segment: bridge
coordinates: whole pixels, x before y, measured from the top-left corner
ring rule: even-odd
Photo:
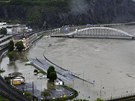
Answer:
[[[65,34],[52,34],[51,37],[61,37],[76,38],[97,38],[112,39],[135,39],[135,36],[128,33],[124,31],[118,29],[107,27],[89,27],[91,28],[86,28],[78,30],[76,28],[76,31]]]

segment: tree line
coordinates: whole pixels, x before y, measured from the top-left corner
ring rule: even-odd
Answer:
[[[8,51],[7,55],[8,55],[10,61],[14,61],[18,58],[17,57],[16,51],[17,52],[21,53],[23,50],[24,48],[25,50],[25,48],[22,41],[17,41],[19,42],[15,43],[14,42],[12,39],[9,43],[8,47]]]

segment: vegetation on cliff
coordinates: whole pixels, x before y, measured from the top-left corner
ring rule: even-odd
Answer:
[[[16,23],[25,23],[36,28],[48,28],[59,27],[65,25],[82,25],[87,24],[106,23],[124,22],[128,22],[135,21],[135,2],[132,0],[0,0],[0,20],[5,21],[3,20]]]

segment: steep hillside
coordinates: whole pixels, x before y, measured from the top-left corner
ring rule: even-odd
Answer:
[[[124,22],[135,21],[135,2],[132,0],[0,0],[0,18],[1,20],[5,20],[11,22],[18,22],[27,23],[28,25],[32,25],[33,27],[37,27],[41,28],[46,27],[58,27],[64,25],[69,25],[67,24],[74,25],[79,25],[91,23],[93,24],[98,23],[105,23]]]

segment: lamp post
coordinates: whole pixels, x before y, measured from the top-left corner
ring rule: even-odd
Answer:
[[[102,90],[103,88],[104,90],[104,86],[102,89],[102,80],[101,79],[100,90],[100,99],[102,96]]]

